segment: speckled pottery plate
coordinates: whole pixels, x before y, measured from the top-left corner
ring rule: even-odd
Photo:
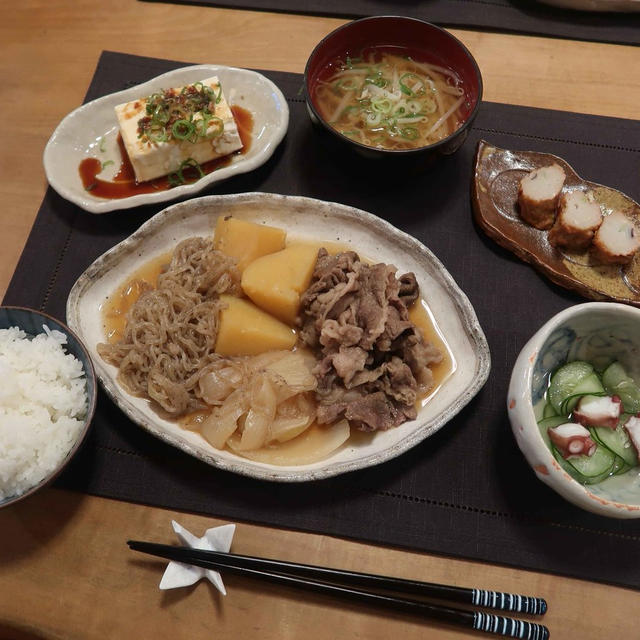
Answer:
[[[88,346],[99,378],[107,392],[129,418],[158,437],[216,467],[258,478],[277,481],[306,481],[328,477],[380,463],[395,457],[432,435],[456,415],[482,387],[489,374],[490,358],[487,342],[469,300],[435,256],[415,239],[369,213],[339,204],[300,197],[258,193],[203,197],[176,204],[158,213],[130,237],[97,259],[75,283],[67,303],[67,320]],[[146,400],[129,395],[117,382],[115,367],[105,363],[97,354],[96,345],[106,339],[100,309],[105,299],[145,263],[175,247],[180,240],[195,236],[212,236],[218,216],[229,216],[286,229],[289,240],[308,238],[316,241],[339,242],[380,261],[394,264],[400,272],[414,271],[423,297],[427,301],[436,326],[440,329],[454,363],[459,363],[419,412],[417,419],[390,430],[348,440],[341,448],[322,461],[300,466],[276,466],[244,459],[229,451],[215,449],[196,432],[183,430],[177,423],[161,419]]]
[[[284,137],[288,128],[289,112],[286,100],[277,86],[263,75],[249,70],[217,65],[195,65],[174,70],[132,88],[108,95],[83,105],[66,116],[55,130],[45,148],[43,159],[46,176],[51,186],[63,197],[89,212],[96,214],[143,205],[174,200],[195,195],[207,187],[235,175],[256,169],[268,160]],[[105,167],[99,177],[110,181],[120,168],[122,158],[117,141],[119,129],[114,110],[116,105],[147,96],[162,89],[184,86],[214,76],[218,76],[229,104],[244,107],[253,117],[252,142],[247,153],[232,156],[230,164],[219,168],[193,183],[145,194],[138,194],[120,199],[106,199],[96,197],[84,187],[79,172],[80,162],[87,157],[97,157]]]
[[[517,207],[517,194],[520,181],[530,170],[555,163],[559,164],[566,173],[565,190],[591,190],[605,216],[615,208],[633,218],[640,230],[640,206],[625,194],[612,188],[584,180],[563,159],[551,154],[501,149],[480,140],[476,155],[472,197],[475,220],[488,236],[526,262],[531,264],[558,285],[575,291],[586,298],[597,300],[610,300],[640,306],[640,251],[627,266],[599,264],[588,251],[579,254],[559,250],[548,243],[547,232],[536,229],[520,219]]]

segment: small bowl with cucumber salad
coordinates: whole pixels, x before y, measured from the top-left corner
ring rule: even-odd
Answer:
[[[621,304],[596,302],[576,305],[555,315],[530,339],[521,352],[513,369],[507,400],[510,421],[517,443],[538,477],[566,499],[582,508],[604,516],[620,518],[639,518],[640,511],[640,309]]]

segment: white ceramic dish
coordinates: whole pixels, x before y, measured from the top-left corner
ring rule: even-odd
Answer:
[[[69,296],[67,307],[68,322],[89,347],[99,379],[115,403],[135,422],[160,438],[214,466],[249,476],[276,481],[302,481],[318,479],[377,464],[401,454],[437,431],[469,402],[487,380],[490,367],[489,348],[470,302],[435,256],[415,239],[369,213],[339,204],[299,197],[257,193],[204,197],[173,205],[154,216],[130,237],[97,259],[76,282]],[[104,300],[142,264],[174,247],[180,240],[194,236],[211,236],[218,216],[229,216],[285,228],[289,239],[304,237],[348,244],[365,256],[373,256],[380,261],[395,264],[399,272],[412,271],[416,274],[422,295],[428,302],[436,323],[440,328],[458,366],[419,413],[417,420],[354,442],[350,440],[339,450],[323,461],[301,466],[277,466],[246,460],[228,451],[220,451],[210,446],[199,434],[181,429],[177,424],[161,419],[145,400],[128,395],[117,383],[115,367],[106,364],[97,354],[96,344],[105,340],[99,307]]]
[[[567,361],[584,360],[594,363],[617,359],[624,365],[626,370],[636,381],[640,380],[640,363],[636,355],[640,349],[640,309],[621,304],[596,302],[576,305],[559,313],[542,326],[523,348],[513,369],[508,395],[508,410],[512,428],[518,445],[538,477],[566,499],[582,508],[605,516],[619,518],[640,518],[640,468],[632,469],[626,473],[589,486],[582,485],[561,468],[541,436],[534,408],[539,406],[547,387],[549,374]]]
[[[286,133],[288,127],[289,111],[285,98],[276,85],[261,74],[249,70],[216,65],[196,65],[182,68],[166,73],[140,85],[108,95],[83,105],[66,116],[55,130],[45,148],[43,159],[46,176],[50,184],[59,194],[87,211],[96,214],[143,205],[173,200],[195,195],[206,187],[240,173],[248,172],[264,164],[271,156]],[[149,95],[158,90],[186,85],[215,75],[219,77],[229,104],[245,108],[252,114],[254,122],[250,150],[245,154],[234,156],[229,165],[218,169],[193,183],[149,194],[141,194],[121,199],[109,199],[97,198],[84,188],[78,171],[80,162],[86,157],[96,157],[103,162],[113,161],[99,176],[109,181],[120,165],[121,158],[117,143],[118,127],[114,111],[116,105]]]

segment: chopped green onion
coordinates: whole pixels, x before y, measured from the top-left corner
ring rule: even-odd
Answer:
[[[409,126],[411,127],[405,127],[401,130],[400,135],[405,138],[410,140],[414,140],[418,138],[419,134],[417,128]]]
[[[387,114],[391,111],[392,105],[390,98],[378,97],[371,99],[371,108],[375,111],[379,113]]]
[[[104,170],[106,167],[111,165],[115,163],[114,162],[113,160],[108,160],[101,163],[101,170]]]
[[[385,88],[387,85],[387,81],[385,78],[378,74],[377,77],[373,77],[369,76],[365,78],[365,84],[372,84],[380,88]]]
[[[171,132],[174,138],[180,140],[184,140],[188,138],[195,130],[195,126],[188,120],[184,119],[180,119],[175,122],[172,126]]]
[[[168,175],[168,180],[170,187],[176,187],[187,183],[187,179],[183,172],[186,170],[191,169],[196,171],[198,175],[190,182],[194,182],[205,176],[205,174],[199,163],[192,158],[189,158],[183,161],[177,171]]]
[[[164,129],[154,130],[156,129],[146,132],[146,137],[152,142],[158,143],[167,142],[169,139],[167,134]]]
[[[216,116],[212,116],[209,120],[205,134],[208,139],[214,138],[220,136],[224,131],[224,123],[222,119]],[[211,127],[211,125],[215,125],[215,130],[207,132],[207,129]]]
[[[105,145],[106,139],[105,141],[105,136],[101,136],[99,139],[99,150],[101,153],[105,153],[106,152]]]
[[[379,126],[382,120],[382,114],[378,113],[368,112],[365,118],[365,122],[366,126],[371,127],[375,127]]]
[[[413,73],[405,73],[399,78],[399,82],[400,90],[405,94],[411,96],[417,95],[419,93],[424,92],[425,87],[423,81],[417,74]],[[407,83],[410,81],[413,81],[413,86],[409,87]]]

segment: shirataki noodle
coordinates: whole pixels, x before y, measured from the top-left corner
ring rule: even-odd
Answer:
[[[325,120],[340,133],[360,143],[370,146],[394,150],[417,148],[434,143],[448,136],[461,126],[462,120],[460,109],[465,100],[465,93],[460,79],[452,70],[438,65],[416,61],[409,56],[373,49],[361,58],[340,60],[331,65],[333,72],[319,80],[314,92],[315,102]]]
[[[218,329],[218,318],[222,303],[217,299],[221,293],[240,294],[240,275],[233,259],[215,250],[211,239],[192,238],[179,244],[167,268],[158,278],[157,288],[145,291],[129,310],[124,338],[115,344],[98,344],[98,352],[103,359],[119,368],[118,380],[132,394],[152,398],[169,414],[177,416],[202,405],[198,397],[198,381],[209,365],[219,358],[214,352]]]

